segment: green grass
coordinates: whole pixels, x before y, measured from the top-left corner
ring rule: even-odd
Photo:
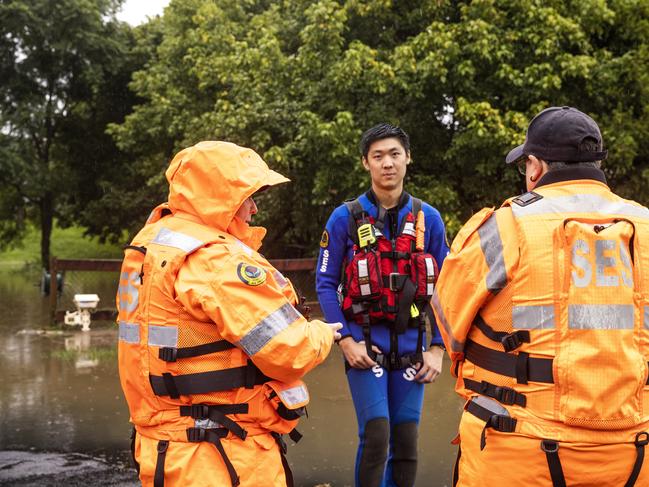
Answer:
[[[56,350],[52,352],[52,356],[57,359],[68,362],[75,362],[78,358],[82,357],[89,360],[97,360],[100,362],[113,362],[117,360],[117,350],[115,347],[109,348],[101,347],[103,348],[94,348],[94,347],[82,352],[77,350]]]
[[[73,227],[62,229],[55,226],[52,233],[51,242],[51,255],[60,258],[122,258],[122,249],[120,245],[102,244],[96,238],[83,237],[84,228],[78,227]],[[40,268],[40,231],[36,228],[30,226],[24,239],[13,248],[0,252],[0,266],[7,267],[26,265],[34,265]]]

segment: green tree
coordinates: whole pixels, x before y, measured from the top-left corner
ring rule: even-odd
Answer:
[[[357,142],[363,130],[380,121],[396,122],[411,134],[413,160],[405,187],[439,208],[452,234],[477,207],[496,204],[522,186],[516,171],[504,165],[506,151],[522,141],[527,120],[546,105],[574,105],[591,114],[603,128],[611,156],[606,170],[616,188],[647,203],[647,117],[649,5],[639,0],[592,0],[556,1],[522,0],[455,2],[436,0],[317,0],[244,0],[172,0],[159,26],[161,41],[145,68],[134,75],[132,87],[144,100],[123,123],[110,128],[120,147],[133,159],[132,188],[123,195],[138,200],[128,223],[136,228],[152,205],[165,197],[164,168],[175,151],[204,139],[225,139],[255,148],[272,165],[289,176],[294,183],[263,194],[261,219],[270,229],[265,251],[274,256],[312,255],[326,217],[335,205],[367,188],[368,182],[359,162]]]
[[[125,90],[131,72],[124,73],[130,38],[130,27],[115,20],[114,14],[121,0],[1,0],[0,5],[0,24],[3,32],[0,38],[0,122],[4,144],[0,170],[5,188],[0,199],[0,240],[5,245],[20,236],[25,219],[34,219],[41,227],[41,259],[44,266],[49,262],[50,239],[54,218],[58,217],[64,223],[76,220],[74,213],[84,199],[92,198],[97,188],[92,182],[93,177],[116,157],[113,140],[104,135],[106,123],[120,120],[129,110],[135,96]],[[6,219],[13,213],[25,218]]]

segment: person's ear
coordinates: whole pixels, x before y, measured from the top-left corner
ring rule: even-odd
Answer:
[[[528,177],[531,182],[537,182],[543,175],[546,172],[542,161],[533,155],[528,156],[528,164],[527,169]]]
[[[362,163],[364,167],[368,172],[369,170],[369,164],[366,157],[364,155],[362,158]]]

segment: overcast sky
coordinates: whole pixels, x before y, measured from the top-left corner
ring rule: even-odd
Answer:
[[[117,18],[134,26],[146,21],[147,17],[153,17],[157,15],[161,15],[165,6],[169,3],[169,0],[126,0],[123,5],[121,11],[117,14]]]

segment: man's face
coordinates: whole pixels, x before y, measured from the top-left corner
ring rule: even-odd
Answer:
[[[363,165],[369,171],[371,178],[373,187],[385,190],[392,190],[401,187],[406,173],[406,167],[410,160],[410,155],[406,152],[398,138],[386,138],[373,142],[370,146],[367,157],[363,157]]]

